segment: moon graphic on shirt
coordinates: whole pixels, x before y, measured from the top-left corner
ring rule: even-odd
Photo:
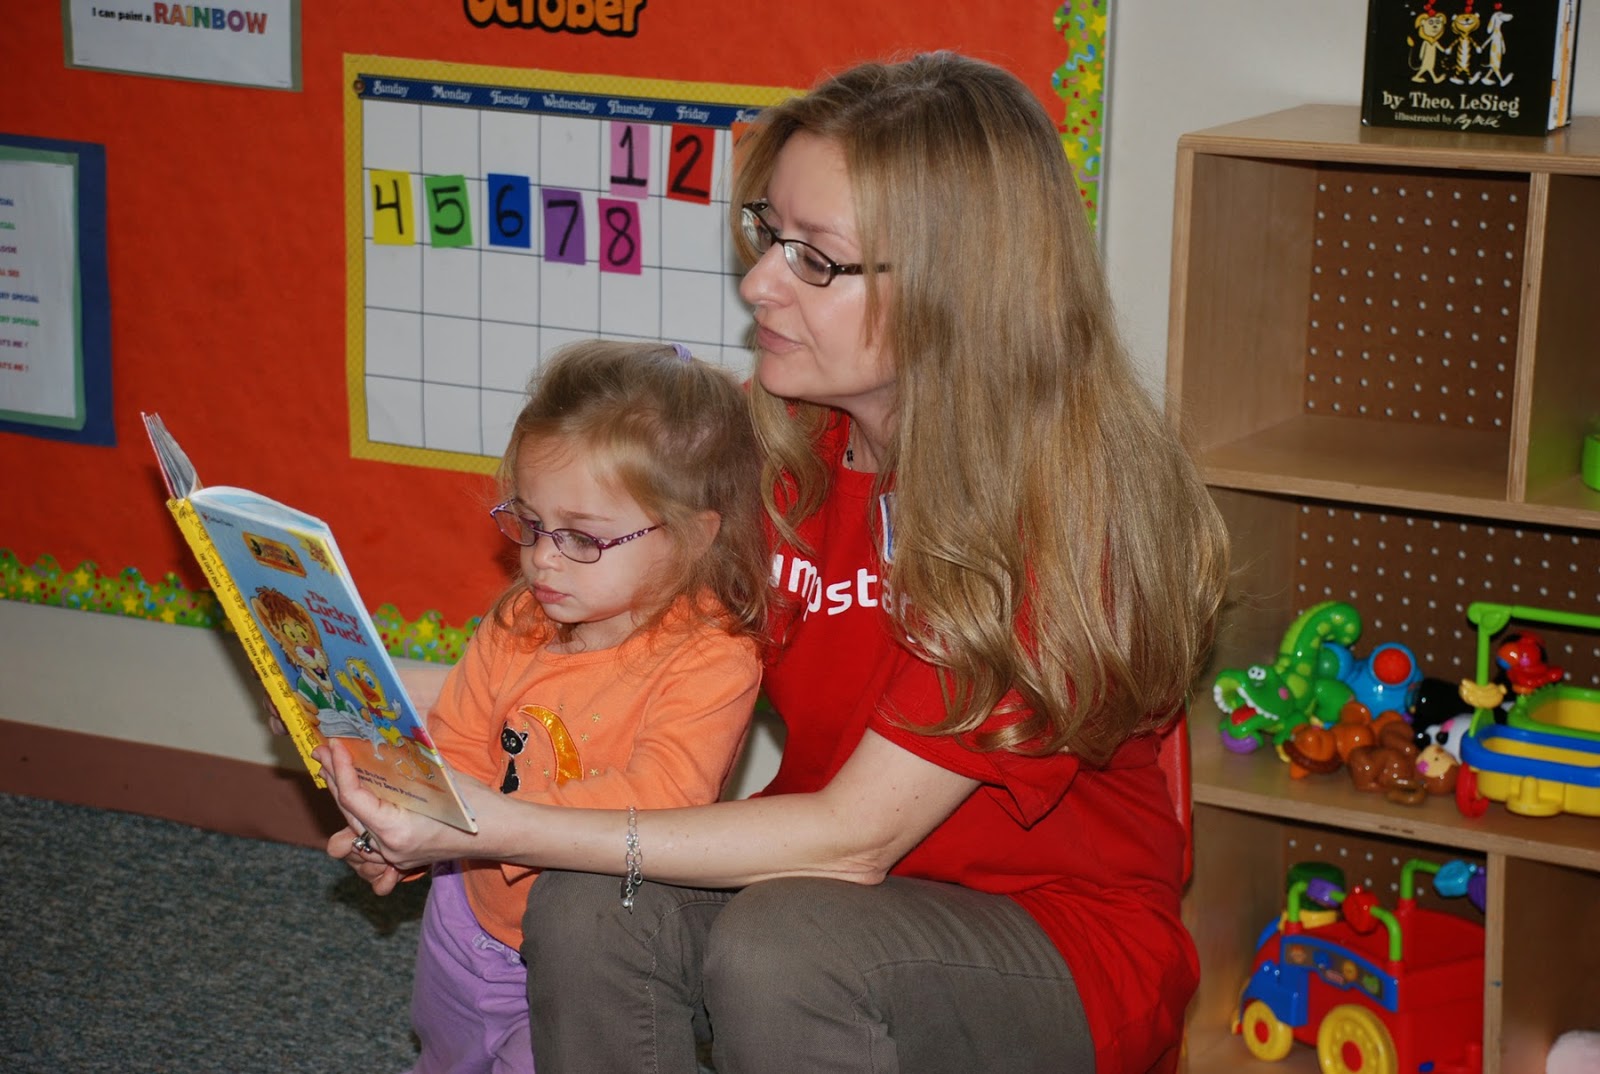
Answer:
[[[542,725],[548,734],[553,751],[555,764],[555,778],[558,785],[572,779],[582,779],[582,768],[576,743],[559,715],[543,706],[525,705],[518,712]]]

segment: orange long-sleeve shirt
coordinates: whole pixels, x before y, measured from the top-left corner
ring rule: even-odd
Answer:
[[[719,798],[744,739],[760,683],[761,667],[755,643],[691,621],[679,606],[657,630],[605,651],[562,654],[510,634],[486,617],[459,663],[451,672],[427,721],[430,733],[449,765],[520,799],[574,807],[603,808],[662,808],[709,803]],[[520,948],[523,912],[536,869],[470,859],[460,864],[467,896],[482,928],[501,942]],[[625,849],[619,842],[616,861],[622,866]]]

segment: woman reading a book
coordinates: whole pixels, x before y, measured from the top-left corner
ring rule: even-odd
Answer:
[[[468,787],[481,829],[475,838],[384,807],[355,784],[335,747],[332,775],[351,825],[329,844],[380,892],[416,865],[463,854],[541,867],[524,922],[534,1053],[541,1073],[644,1068],[692,1074],[707,1015],[717,1071],[1145,1070],[1176,1046],[1198,966],[1178,913],[1184,840],[1156,755],[1156,731],[1177,716],[1210,640],[1225,576],[1225,532],[1196,472],[1142,389],[1117,338],[1102,273],[1055,127],[1030,91],[1002,70],[948,53],[854,68],[763,114],[740,145],[735,237],[750,266],[740,289],[755,313],[757,362],[749,397],[763,446],[777,620],[764,688],[789,729],[773,784],[752,799],[672,810],[568,809],[519,803]]]

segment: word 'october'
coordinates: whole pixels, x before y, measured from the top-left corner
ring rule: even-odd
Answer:
[[[467,19],[480,28],[493,25],[560,32],[585,33],[595,31],[608,36],[632,37],[637,33],[638,14],[648,0],[464,0]]]

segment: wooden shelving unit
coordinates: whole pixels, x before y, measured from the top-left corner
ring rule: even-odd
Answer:
[[[1236,578],[1213,669],[1271,662],[1293,616],[1318,600],[1348,600],[1362,612],[1366,628],[1357,649],[1390,640],[1408,643],[1429,675],[1456,680],[1473,674],[1474,636],[1464,610],[1473,599],[1600,611],[1600,497],[1577,479],[1582,437],[1600,413],[1600,120],[1584,119],[1546,139],[1362,127],[1355,107],[1308,106],[1184,136],[1179,140],[1167,396],[1231,528]],[[1488,865],[1484,1074],[1541,1074],[1549,1045],[1563,1030],[1600,1027],[1600,818],[1513,816],[1496,802],[1482,819],[1464,819],[1449,800],[1408,807],[1355,791],[1344,775],[1296,780],[1270,755],[1232,755],[1221,746],[1208,697],[1191,714],[1196,866],[1184,913],[1201,949],[1203,979],[1188,1022],[1186,1069],[1193,1074],[1243,1070],[1316,1071],[1313,1049],[1300,1047],[1281,1065],[1256,1062],[1228,1028],[1259,930],[1281,910],[1283,877],[1293,861],[1330,860],[1383,891],[1407,856],[1470,857]],[[1580,681],[1600,682],[1596,638],[1543,630],[1554,660]]]

